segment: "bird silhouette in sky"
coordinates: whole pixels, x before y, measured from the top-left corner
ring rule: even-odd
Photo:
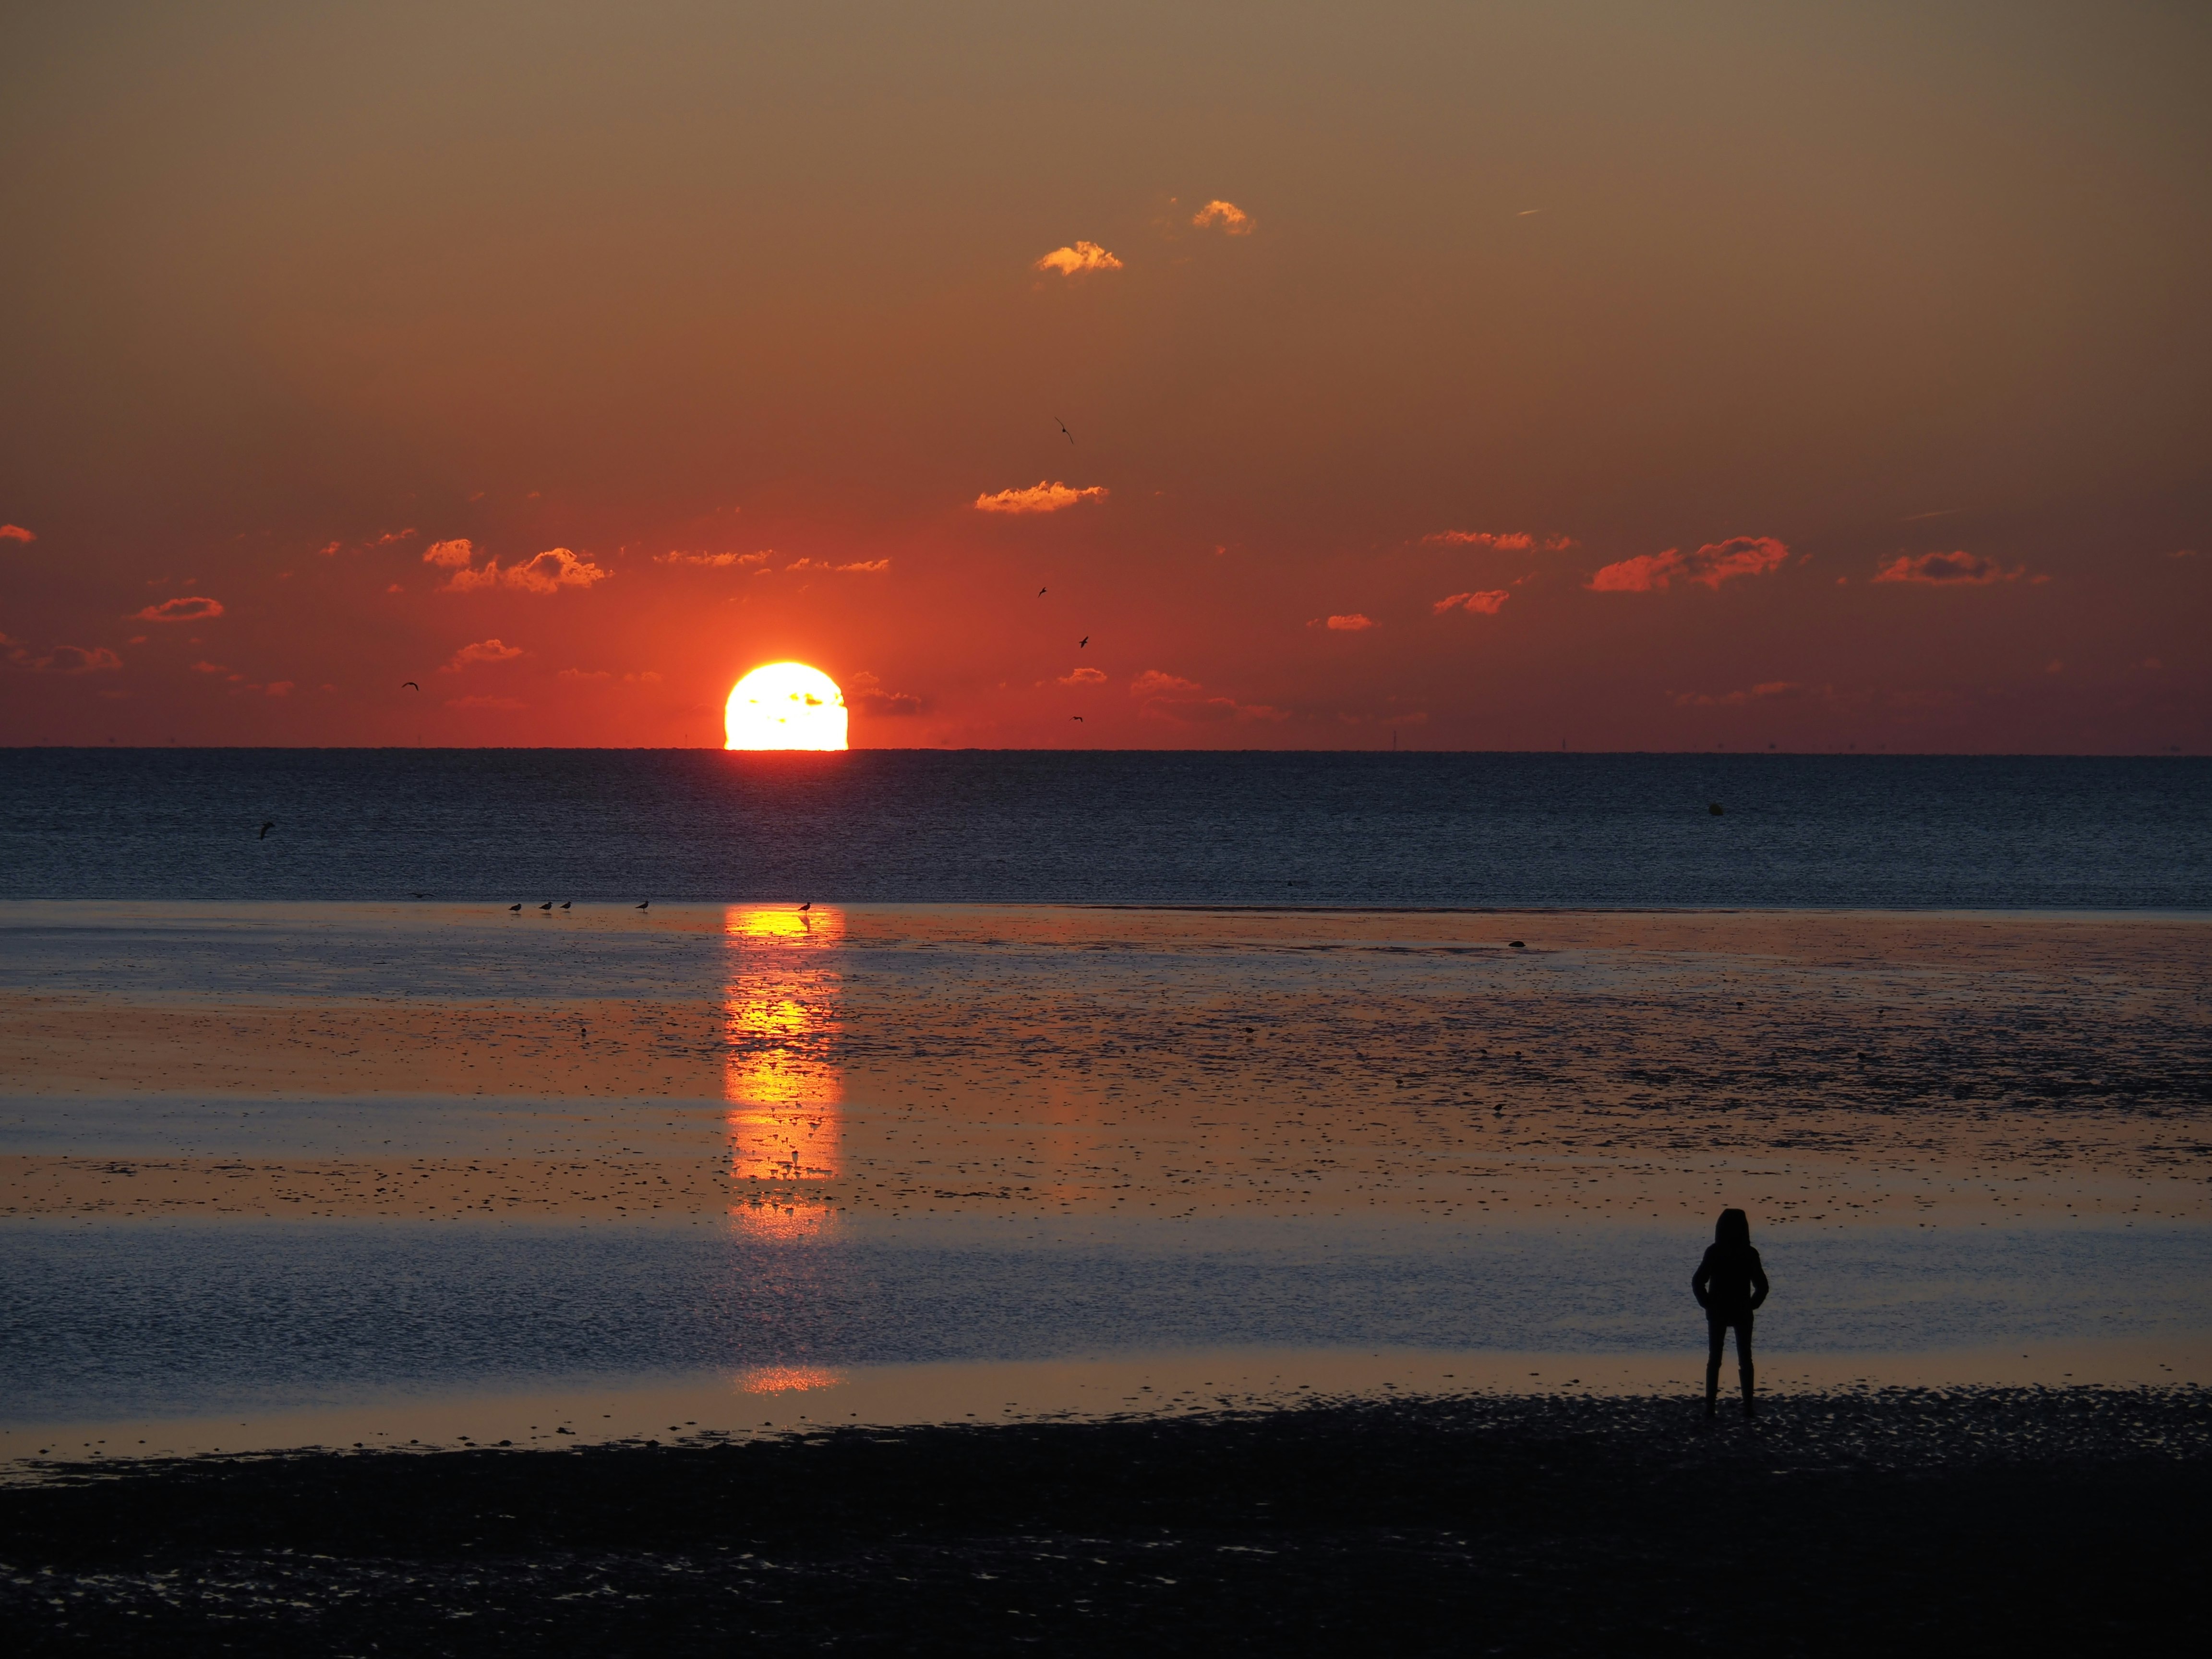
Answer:
[[[1055,422],[1066,438],[1073,447],[1076,443],[1072,434],[1058,416],[1054,415]]]
[[[1088,636],[1085,635],[1079,642],[1079,649],[1087,647],[1088,640]]]
[[[1076,715],[1070,716],[1072,720],[1078,722],[1084,722],[1085,718],[1077,714]]]
[[[640,903],[634,907],[641,911],[648,910],[650,900]]]
[[[522,908],[520,903],[518,902],[507,908],[510,913],[519,913]]]
[[[421,689],[418,684],[410,680],[401,684],[400,689],[414,689],[419,692]]]
[[[1038,597],[1042,597],[1045,595],[1048,591],[1046,587],[1041,586],[1038,592]]]
[[[265,839],[267,834],[270,829],[276,827],[276,821],[266,821],[261,825],[258,839]]]

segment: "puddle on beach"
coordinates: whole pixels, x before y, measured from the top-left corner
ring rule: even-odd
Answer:
[[[258,1376],[223,1346],[299,1351],[276,1398],[240,1382],[241,1422],[295,1422],[295,1407],[392,1383],[473,1400],[496,1379],[460,1335],[471,1297],[436,1261],[540,1252],[617,1301],[655,1251],[615,1244],[645,1222],[772,1261],[777,1250],[860,1249],[880,1281],[952,1280],[986,1255],[1004,1363],[1059,1366],[1073,1257],[1034,1241],[1088,1227],[1130,1261],[1247,1260],[1286,1298],[1310,1263],[1335,1258],[1332,1293],[1307,1322],[1232,1334],[1239,1295],[1183,1296],[1174,1346],[1288,1342],[1302,1354],[1385,1340],[1441,1348],[1539,1346],[1553,1340],[1469,1284],[1614,1310],[1676,1295],[1722,1204],[1746,1206],[1771,1267],[1802,1250],[1830,1327],[1791,1339],[1805,1366],[1892,1310],[1894,1364],[1939,1352],[1996,1364],[2014,1329],[2112,1352],[2114,1316],[2141,1340],[2185,1346],[2203,1329],[2208,1211],[2204,1008],[2212,920],[2183,917],[1809,913],[1464,913],[952,907],[611,908],[547,916],[459,906],[0,904],[0,1225],[14,1241],[15,1317],[127,1330],[151,1353],[94,1340],[74,1409],[50,1390],[40,1419],[198,1410],[209,1380]],[[425,1269],[411,1349],[386,1376],[300,1314],[234,1318],[222,1277],[295,1227],[303,1263],[347,1248]],[[933,1354],[873,1310],[837,1366],[861,1415],[943,1390],[882,1359]],[[609,1340],[603,1375],[702,1367],[707,1351],[651,1355],[666,1325]],[[131,1260],[168,1261],[184,1313],[135,1328]],[[556,1346],[589,1373],[592,1341],[547,1312]],[[724,1302],[715,1352],[743,1352],[745,1312]],[[1055,1313],[1024,1322],[1024,1273],[1033,1267]],[[1162,1345],[1125,1307],[1115,1328],[1121,1351]],[[2048,1269],[2069,1324],[2053,1325],[2028,1288]],[[1391,1298],[1419,1294],[1430,1320],[1408,1339]],[[1539,1272],[1522,1243],[1547,1237],[1575,1242]],[[1023,1412],[1078,1409],[1037,1380]],[[338,1364],[325,1394],[308,1385],[319,1355]],[[526,1339],[528,1301],[494,1322]],[[957,1247],[935,1224],[983,1230]],[[973,1322],[954,1295],[938,1316]]]

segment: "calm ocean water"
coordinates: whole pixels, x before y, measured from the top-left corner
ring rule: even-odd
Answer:
[[[672,901],[1308,902],[1329,904],[2212,908],[2212,760],[2129,758],[860,751],[828,756],[623,750],[18,750],[0,753],[0,898],[128,898]]]

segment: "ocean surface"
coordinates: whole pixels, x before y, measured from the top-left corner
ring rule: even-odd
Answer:
[[[709,750],[39,750],[0,751],[0,898],[516,900],[892,902],[996,902],[1491,906],[2212,909],[2212,761],[2203,758],[1932,757],[1680,755],[859,751],[835,755],[732,754]]]

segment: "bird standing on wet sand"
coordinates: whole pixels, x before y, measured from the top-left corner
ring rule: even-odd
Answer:
[[[521,903],[518,902],[507,908],[510,913],[519,913],[522,908]]]
[[[552,908],[552,901],[545,901],[538,908],[543,912],[550,913]]]
[[[801,902],[799,908],[801,912],[806,912],[811,910],[811,901]]]
[[[265,821],[260,827],[259,834],[257,839],[265,839],[269,830],[276,826],[276,821]]]
[[[650,900],[641,902],[634,907],[641,911],[645,911],[649,908]]]
[[[564,911],[569,910],[572,906],[573,901],[564,902],[561,904],[560,908]]]

